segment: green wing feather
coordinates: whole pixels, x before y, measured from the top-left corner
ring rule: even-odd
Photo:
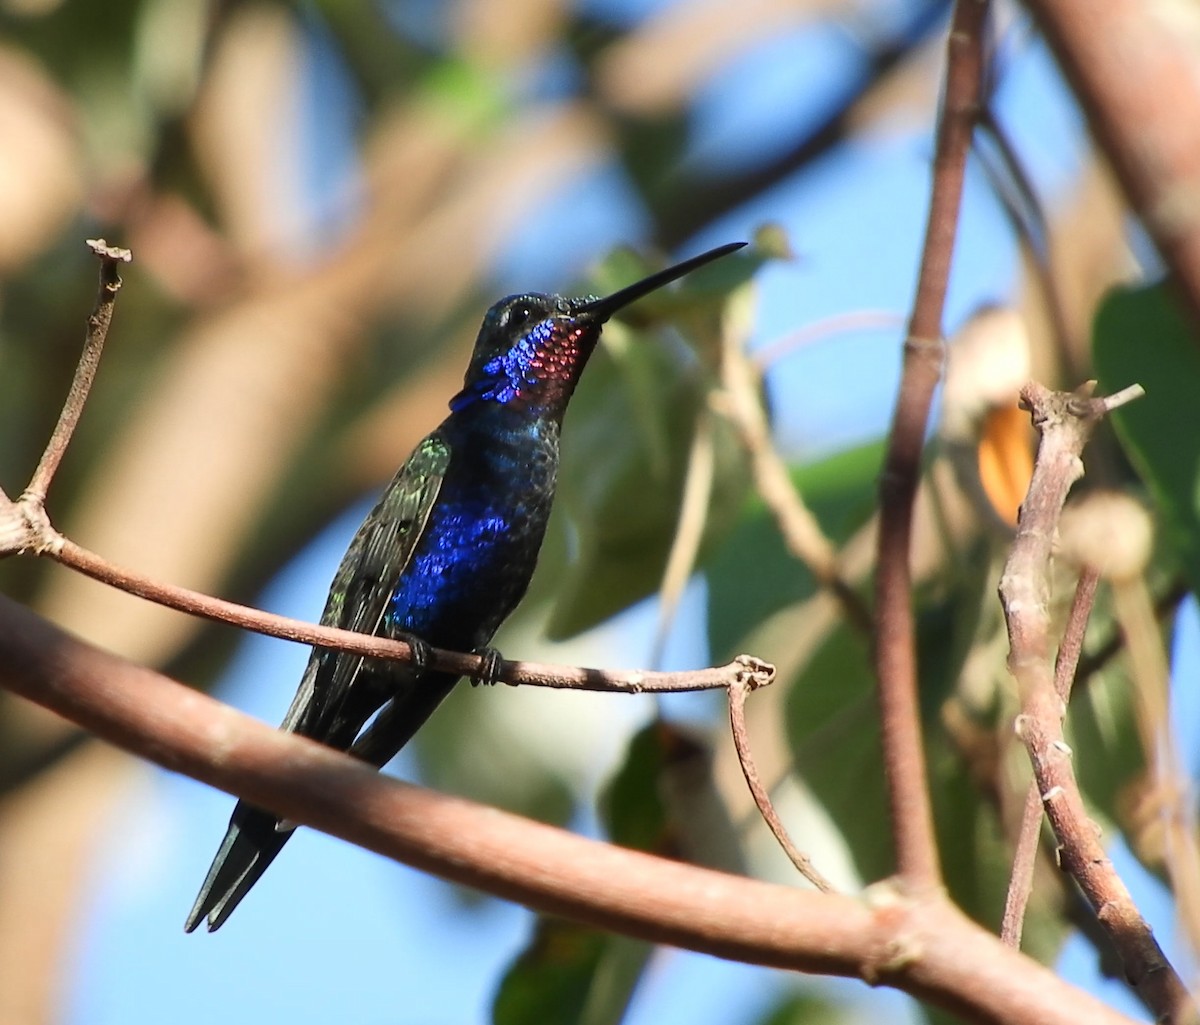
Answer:
[[[355,536],[336,573],[320,623],[371,635],[379,632],[396,582],[405,570],[428,521],[450,461],[450,448],[438,431],[423,440],[399,470]],[[363,665],[363,657],[314,647],[299,688],[280,728],[332,740],[325,735]]]

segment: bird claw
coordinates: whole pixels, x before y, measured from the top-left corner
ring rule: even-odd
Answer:
[[[399,635],[397,639],[402,640],[410,646],[411,652],[411,663],[414,669],[421,671],[426,670],[432,661],[432,650],[429,644],[417,636],[405,633]]]
[[[481,657],[481,664],[477,673],[473,674],[470,678],[472,686],[493,686],[498,683],[503,662],[503,657],[499,650],[491,647],[484,647],[475,652]]]

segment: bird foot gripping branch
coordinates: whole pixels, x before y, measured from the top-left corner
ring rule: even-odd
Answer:
[[[503,666],[504,659],[502,653],[496,648],[489,646],[485,646],[476,652],[481,658],[480,669],[470,676],[471,686],[493,686],[498,683]]]

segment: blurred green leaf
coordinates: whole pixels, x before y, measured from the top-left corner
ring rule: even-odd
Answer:
[[[1200,590],[1200,435],[1197,396],[1200,391],[1200,344],[1163,284],[1144,288],[1114,290],[1103,302],[1094,322],[1093,345],[1095,363],[1102,390],[1109,394],[1136,382],[1144,386],[1147,396],[1113,411],[1112,419],[1126,452],[1155,499],[1167,525],[1170,542],[1175,547],[1193,591]]]
[[[739,443],[725,419],[713,415],[706,406],[712,378],[691,349],[661,331],[652,336],[617,322],[609,326],[572,402],[564,435],[559,499],[571,522],[577,543],[577,558],[570,563],[547,631],[554,638],[568,637],[602,621],[657,589],[677,527],[688,460],[700,416],[710,417],[714,467],[714,481],[701,548],[701,558],[733,527],[750,480]],[[611,264],[623,267],[618,279],[623,283],[646,272],[643,267],[628,275],[630,255],[617,253]],[[651,316],[653,297],[647,298],[639,315]],[[688,293],[684,284],[676,301],[684,302]],[[722,262],[700,270],[718,272]],[[742,281],[740,272],[726,282]]]
[[[708,585],[708,633],[713,657],[724,658],[742,644],[746,635],[769,615],[790,604],[813,595],[815,582],[807,567],[788,553],[772,514],[756,496],[748,501],[737,525],[705,566]],[[883,455],[883,442],[873,442],[795,469],[791,477],[806,503],[836,546],[842,544],[868,519],[873,510],[877,478]]]
[[[540,918],[531,941],[509,968],[501,982],[493,1006],[493,1023],[500,1025],[617,1025],[623,1018],[652,946],[642,942],[597,932],[573,923],[545,917]]]
[[[790,995],[778,1004],[764,1017],[760,1020],[759,1025],[850,1025],[861,1020],[860,1016],[851,1009],[812,992]]]
[[[631,740],[622,766],[610,781],[601,799],[601,811],[611,840],[619,845],[639,850],[662,852],[667,835],[667,813],[658,784],[670,756],[667,749],[670,726],[656,719],[637,732]]]
[[[892,872],[893,862],[888,810],[884,791],[878,719],[875,704],[872,670],[865,641],[843,623],[834,630],[790,688],[786,705],[787,729],[796,771],[826,809],[848,845],[861,879],[868,881],[879,879]]]
[[[503,691],[458,685],[413,741],[421,760],[423,780],[432,787],[543,821],[561,824],[568,822],[576,807],[574,791],[569,781],[542,757],[520,744],[503,718],[488,714],[495,701],[504,699]]]

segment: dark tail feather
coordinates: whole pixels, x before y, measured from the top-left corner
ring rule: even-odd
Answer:
[[[358,692],[374,702],[369,708],[344,711],[338,724],[306,722],[300,727],[301,692],[282,728],[304,733],[317,732],[328,745],[344,751],[349,746],[351,755],[378,767],[389,761],[420,727],[457,682],[458,677],[439,673],[392,675],[372,687],[363,670],[357,682]],[[209,933],[220,927],[262,875],[295,831],[291,828],[277,830],[278,816],[238,801],[226,833],[184,927],[190,933],[206,918]],[[380,703],[372,697],[383,685],[392,691],[388,705],[355,741],[364,720]]]
[[[235,808],[226,834],[220,846],[185,924],[185,931],[191,933],[206,916],[209,933],[220,927],[266,870],[294,832],[294,829],[276,830],[277,816],[239,801]]]

